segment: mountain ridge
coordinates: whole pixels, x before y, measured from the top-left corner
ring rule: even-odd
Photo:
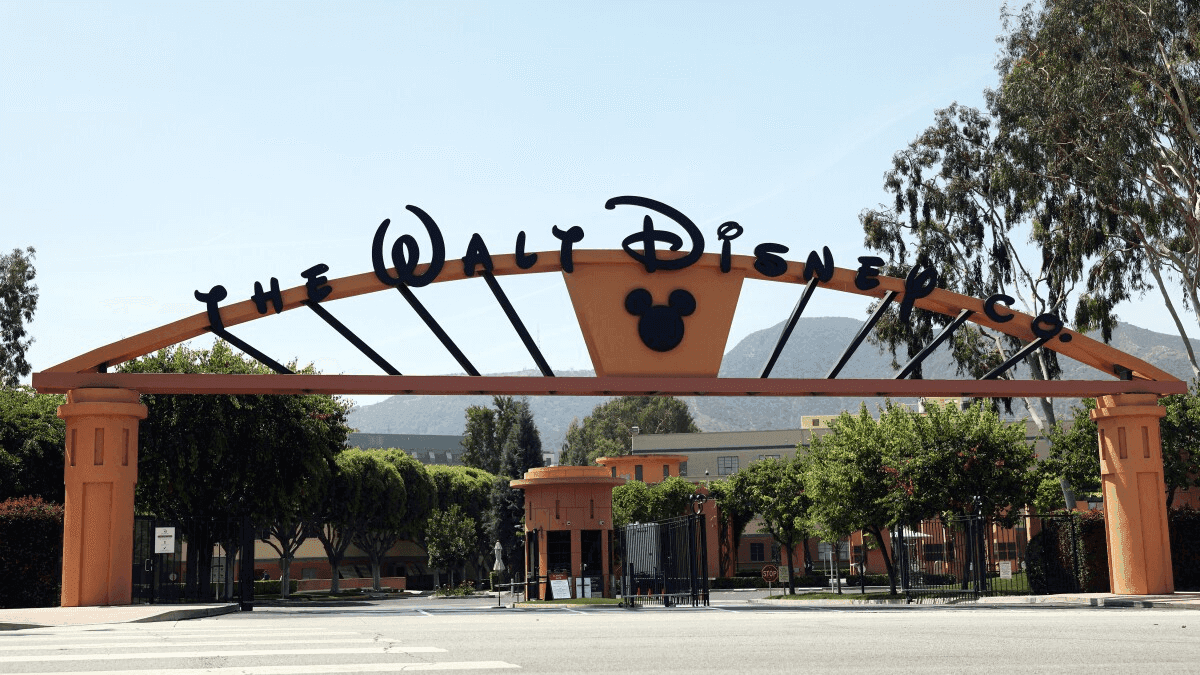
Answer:
[[[799,428],[801,416],[837,414],[843,411],[856,411],[863,402],[872,410],[885,401],[880,398],[788,397],[689,397],[683,397],[701,431],[731,431]],[[365,433],[462,434],[465,423],[465,408],[474,405],[491,405],[492,396],[412,396],[398,395],[369,406],[355,407],[349,414],[350,426]],[[802,317],[772,372],[772,378],[822,378],[862,325],[862,320],[839,317]],[[1179,337],[1125,324],[1115,328],[1110,345],[1156,366],[1184,380],[1191,380],[1191,369]],[[572,419],[582,420],[598,405],[613,397],[530,396],[531,409],[546,451],[559,451]],[[781,323],[749,334],[725,354],[719,373],[720,377],[757,377],[785,324]],[[864,341],[839,375],[840,379],[893,377],[891,355]],[[960,379],[944,345],[934,352],[922,366],[926,379]],[[1105,379],[1107,375],[1066,357],[1060,360],[1065,380]],[[1056,399],[1055,413],[1061,421],[1079,399]],[[595,374],[589,370],[560,372],[561,376],[589,377]],[[1013,416],[1024,417],[1023,403],[1014,400]],[[537,371],[529,370],[495,375],[540,376]],[[1192,340],[1193,349],[1200,351],[1200,341]],[[1017,377],[1028,376],[1018,368]]]

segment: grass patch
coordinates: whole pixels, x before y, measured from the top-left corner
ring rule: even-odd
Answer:
[[[614,598],[563,598],[565,599],[541,600],[530,600],[523,602],[517,604],[521,605],[617,605],[622,601]]]

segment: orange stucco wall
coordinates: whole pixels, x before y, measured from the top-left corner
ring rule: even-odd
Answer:
[[[687,455],[673,454],[656,454],[654,455],[627,455],[612,457],[601,457],[596,460],[597,464],[608,468],[611,477],[629,480],[637,480],[649,484],[657,484],[669,476],[680,477],[680,465],[688,459]],[[638,475],[638,466],[642,469],[640,479]]]
[[[600,530],[603,591],[604,597],[612,597],[611,578],[612,490],[614,486],[625,483],[625,479],[613,478],[605,467],[583,467],[562,466],[531,469],[522,479],[512,481],[511,486],[524,489],[526,514],[525,525],[527,532],[536,532],[539,558],[536,565],[539,576],[545,577],[550,570],[547,532],[570,531],[571,557],[568,573],[572,579],[585,575],[593,577],[593,570],[582,569],[582,532],[586,530]],[[546,597],[548,583],[539,582],[539,597]],[[526,569],[532,569],[531,561],[527,560]]]
[[[65,499],[61,606],[123,605],[131,603],[134,505],[134,488],[137,481],[138,422],[147,416],[147,408],[140,403],[138,392],[120,389],[83,389],[69,391],[66,404],[58,407],[58,416],[66,421],[66,451],[64,457]]]

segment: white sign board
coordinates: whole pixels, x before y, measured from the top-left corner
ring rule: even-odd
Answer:
[[[551,579],[550,581],[552,597],[554,599],[564,599],[572,597],[569,579]]]
[[[1000,561],[998,562],[1000,577],[1002,579],[1013,579],[1012,568],[1012,561]]]
[[[155,529],[155,553],[174,553],[175,545],[175,527],[160,527]]]
[[[777,582],[781,584],[788,584],[790,577],[789,572],[790,572],[789,568],[786,564],[778,566],[778,577]]]

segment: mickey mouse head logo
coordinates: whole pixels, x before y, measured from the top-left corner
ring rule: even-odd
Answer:
[[[638,333],[644,344],[651,349],[660,352],[667,352],[678,346],[684,337],[685,325],[682,317],[691,315],[696,310],[696,300],[690,292],[680,289],[671,292],[667,305],[653,305],[653,295],[643,287],[630,291],[625,300],[625,308],[632,315],[641,317],[638,323]]]

